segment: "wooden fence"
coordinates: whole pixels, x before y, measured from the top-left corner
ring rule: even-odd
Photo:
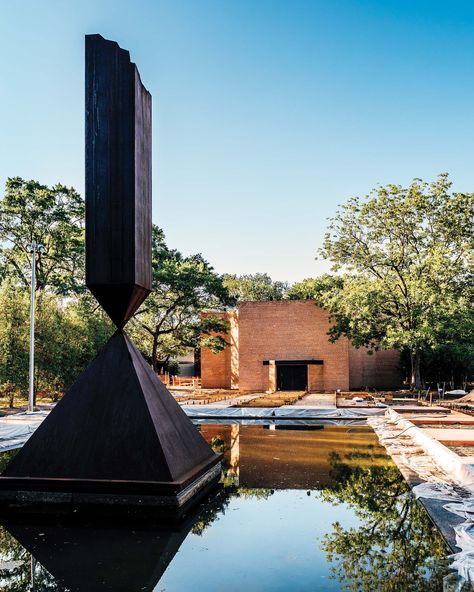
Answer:
[[[173,375],[171,376],[167,373],[157,375],[165,385],[175,387],[182,387],[201,388],[201,381],[200,377],[188,376],[179,376]]]

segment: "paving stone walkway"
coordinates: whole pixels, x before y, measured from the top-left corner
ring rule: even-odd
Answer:
[[[336,393],[311,393],[306,395],[300,400],[294,403],[294,406],[314,407],[319,408],[329,408],[336,407]]]

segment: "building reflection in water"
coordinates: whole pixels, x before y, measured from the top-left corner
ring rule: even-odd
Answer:
[[[379,576],[384,573],[401,574],[400,581],[434,585],[426,588],[408,587],[406,591],[436,589],[447,570],[436,562],[448,553],[425,513],[411,497],[407,487],[394,465],[389,463],[373,432],[363,426],[311,426],[304,430],[290,425],[249,426],[237,424],[208,424],[199,426],[203,435],[217,451],[224,452],[222,489],[211,496],[181,522],[168,525],[137,520],[121,523],[122,518],[99,522],[86,517],[84,522],[58,519],[29,522],[27,518],[14,522],[9,515],[0,534],[0,558],[13,567],[0,570],[2,592],[29,590],[64,592],[150,592],[154,590],[225,589],[230,570],[244,570],[244,574],[266,584],[261,590],[270,590],[285,583],[290,590],[295,577],[305,577],[308,590],[315,582],[336,583],[330,590],[339,590],[337,580],[348,585],[358,580],[360,574],[355,572],[354,541],[370,536],[359,555],[359,567],[370,584],[362,590],[384,590]],[[406,505],[402,529],[400,521],[400,503]],[[332,566],[330,558],[337,547],[339,560]],[[272,540],[271,544],[261,546],[262,537]],[[333,527],[332,516],[343,526]],[[331,568],[336,580],[327,579]],[[322,544],[315,547],[314,542],[318,537]]]
[[[227,474],[233,478],[233,482],[235,485],[239,485],[239,474],[240,452],[240,424],[232,424],[230,431],[230,466]]]
[[[224,485],[237,485],[241,487],[250,488],[318,490],[325,486],[331,486],[334,481],[331,475],[331,455],[336,449],[341,455],[350,454],[355,455],[352,464],[364,464],[362,453],[367,451],[367,447],[374,447],[380,450],[381,457],[375,460],[372,458],[366,462],[372,465],[376,462],[382,464],[386,462],[385,450],[381,449],[376,436],[372,430],[366,426],[349,426],[313,424],[307,426],[280,423],[265,425],[215,424],[201,424],[200,429],[205,439],[213,444],[216,452],[224,452]]]
[[[340,449],[347,432],[331,426],[324,430],[295,431],[284,429],[268,429],[275,426],[242,426],[238,423],[222,425],[200,425],[203,436],[210,442],[215,442],[225,454],[223,482],[225,487],[216,498],[216,503],[210,500],[182,522],[173,526],[137,524],[120,527],[94,524],[20,523],[7,522],[4,527],[33,558],[28,568],[31,586],[36,578],[37,589],[42,589],[45,570],[53,575],[55,583],[71,591],[120,590],[153,590],[167,567],[194,526],[196,531],[211,522],[224,508],[230,495],[236,495],[236,487],[255,488],[260,492],[281,489],[297,489],[318,488],[329,479],[328,453],[337,445]],[[372,432],[364,429],[362,434],[351,434],[351,449],[374,442]],[[35,570],[35,559],[38,563]]]

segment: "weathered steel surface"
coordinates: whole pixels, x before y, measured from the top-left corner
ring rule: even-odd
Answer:
[[[138,72],[127,51],[97,35],[86,36],[86,283],[119,329],[90,364],[6,468],[0,479],[0,504],[52,505],[57,504],[118,506],[147,505],[181,509],[207,491],[219,478],[220,456],[215,454],[122,330],[124,325],[151,290],[151,97],[141,83]]]
[[[86,284],[118,327],[123,327],[149,293],[151,284],[151,96],[141,82],[137,68],[130,60],[129,52],[122,49],[115,42],[106,40],[99,35],[86,35]]]
[[[3,473],[4,477],[53,478],[70,479],[78,481],[98,480],[97,487],[107,491],[107,480],[143,481],[143,492],[155,493],[168,484],[171,493],[182,488],[217,461],[217,457],[139,352],[123,332],[117,331],[9,464]],[[72,486],[77,491],[80,485],[76,483]],[[7,487],[8,483],[3,481],[0,486]]]

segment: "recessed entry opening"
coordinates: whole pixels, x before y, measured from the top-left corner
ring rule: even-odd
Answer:
[[[277,365],[277,391],[306,391],[307,389],[308,376],[307,365],[305,364],[293,364],[289,365]]]

